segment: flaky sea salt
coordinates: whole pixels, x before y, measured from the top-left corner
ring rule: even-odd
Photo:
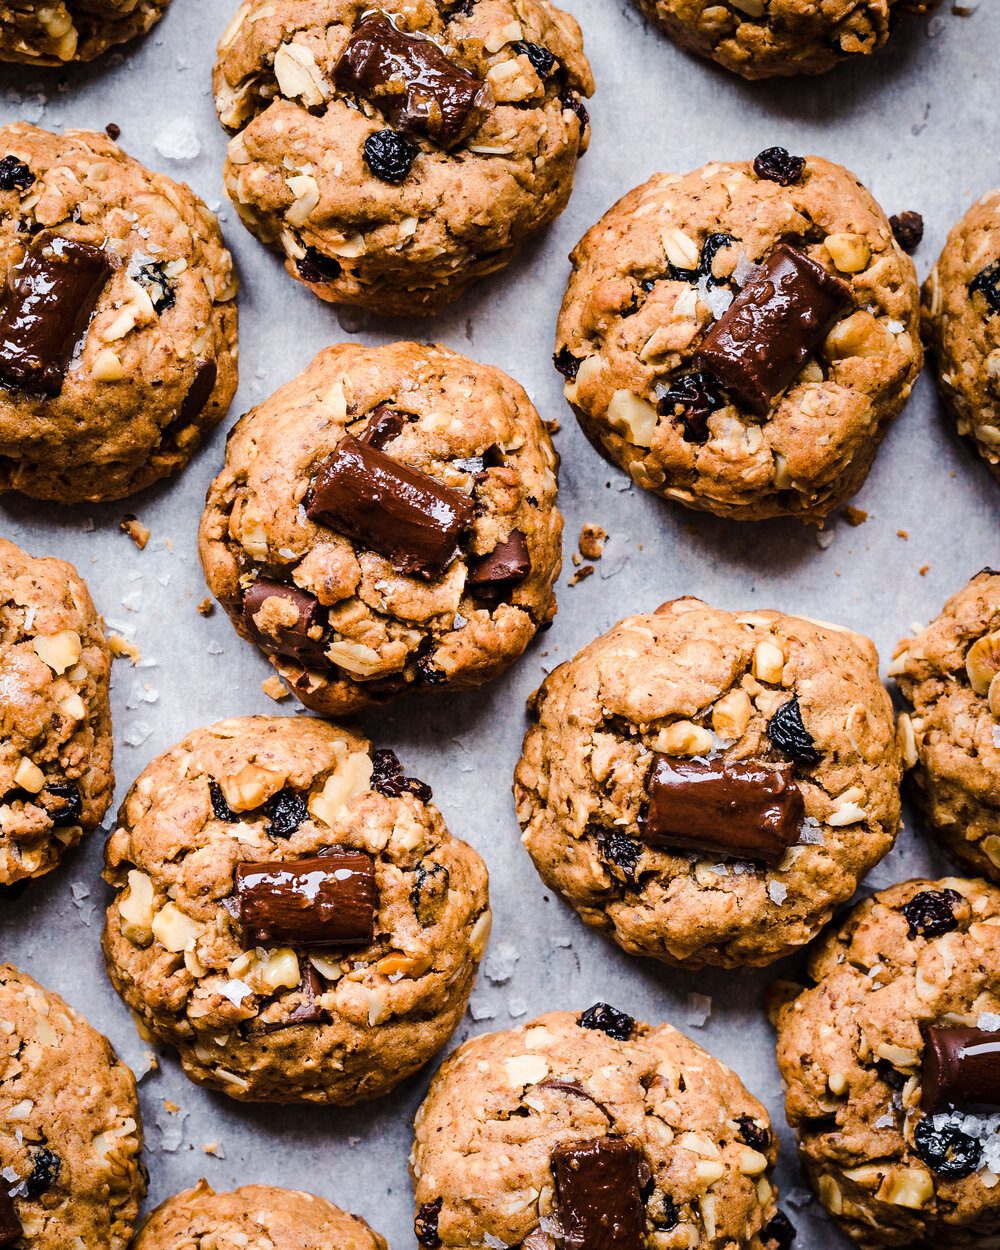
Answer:
[[[687,1023],[695,1027],[703,1027],[711,1016],[713,1003],[712,997],[692,992],[688,995],[685,1014]]]
[[[1000,1014],[989,1012],[979,1014],[978,1023],[979,1028],[985,1031],[992,1032],[996,1032],[1000,1031]]]
[[[786,900],[788,893],[787,887],[776,881],[772,880],[768,882],[767,891],[771,901],[780,906]]]
[[[193,119],[185,117],[174,117],[164,124],[157,133],[154,143],[156,151],[165,158],[180,161],[192,160],[198,156],[201,150],[201,145]]]

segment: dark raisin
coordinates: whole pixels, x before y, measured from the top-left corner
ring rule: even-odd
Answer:
[[[909,926],[908,936],[912,939],[917,937],[934,938],[939,937],[958,928],[958,921],[954,911],[954,905],[963,903],[963,896],[955,890],[947,889],[940,891],[921,891],[901,908]]]
[[[399,797],[404,793],[410,793],[423,802],[429,802],[432,797],[431,787],[418,779],[404,776],[400,762],[394,752],[389,749],[381,748],[373,753],[373,770],[371,780],[371,787],[387,797]]]
[[[873,1066],[883,1082],[895,1091],[901,1091],[905,1085],[908,1078],[905,1073],[899,1071],[886,1059],[878,1059]]]
[[[572,111],[577,117],[579,121],[581,132],[580,140],[582,145],[583,138],[589,124],[589,113],[580,96],[574,91],[567,89],[560,94],[560,102],[563,108]]]
[[[659,398],[658,409],[659,413],[680,422],[684,440],[698,445],[706,443],[710,436],[707,422],[710,415],[724,404],[717,395],[707,374],[697,372],[684,375],[673,380],[668,391]]]
[[[908,253],[914,252],[921,242],[924,235],[924,221],[922,215],[913,211],[905,211],[900,214],[891,216],[889,220],[894,236],[902,249]]]
[[[680,1213],[676,1203],[669,1195],[664,1194],[659,1200],[651,1202],[648,1209],[649,1216],[655,1227],[664,1231],[669,1231],[675,1228],[680,1220]]]
[[[383,129],[368,136],[364,142],[363,151],[365,161],[373,175],[385,182],[393,184],[400,184],[408,177],[419,150],[400,133],[391,129]]]
[[[790,1220],[783,1212],[779,1211],[762,1230],[761,1239],[766,1250],[789,1250],[793,1244],[796,1236],[796,1231]]]
[[[82,800],[79,788],[75,783],[68,782],[48,785],[46,789],[48,794],[63,801],[64,805],[50,814],[54,827],[60,827],[71,826],[78,823],[82,814]]]
[[[427,927],[436,922],[447,899],[450,877],[448,869],[443,865],[435,863],[417,865],[415,876],[415,882],[410,892],[410,900],[418,921],[422,927]]]
[[[327,256],[308,245],[305,249],[305,256],[295,262],[299,274],[306,282],[321,283],[335,280],[342,271],[342,267],[336,259]]]
[[[447,676],[443,671],[435,666],[431,656],[426,655],[418,658],[415,665],[416,671],[416,680],[418,684],[434,686],[446,684]]]
[[[789,186],[799,182],[805,166],[805,158],[791,155],[783,147],[773,147],[760,152],[753,162],[754,171],[760,179],[775,182],[782,186]]]
[[[815,747],[814,740],[805,727],[802,718],[798,697],[794,696],[776,710],[767,725],[767,733],[775,747],[799,763],[814,764],[819,760],[820,754]]]
[[[58,1180],[61,1168],[61,1161],[58,1155],[45,1147],[35,1147],[31,1153],[32,1170],[30,1175],[25,1179],[23,1197],[32,1202],[49,1190]]]
[[[712,268],[715,257],[719,251],[735,242],[734,236],[716,232],[707,236],[701,249],[697,268],[687,270],[668,263],[667,276],[670,280],[686,282],[696,286],[703,278],[707,278],[709,286],[721,285],[720,281],[713,277]]]
[[[972,281],[969,288],[971,293],[980,292],[985,298],[993,313],[1000,314],[1000,258],[980,272]]]
[[[162,264],[153,262],[142,266],[136,275],[136,279],[149,296],[155,310],[159,314],[172,307],[175,303],[175,297],[174,288],[167,278]]]
[[[575,380],[582,361],[571,353],[567,348],[563,347],[553,355],[553,363],[557,371],[569,380]]]
[[[635,880],[637,866],[642,853],[642,844],[636,839],[617,829],[601,830],[598,836],[599,845],[602,856],[619,870],[625,881],[630,883]]]
[[[236,818],[225,798],[221,787],[217,781],[209,780],[209,789],[214,818],[221,821],[233,822]]]
[[[770,1133],[768,1129],[759,1125],[752,1116],[745,1114],[737,1117],[740,1138],[745,1144],[760,1152],[765,1152],[770,1144]]]
[[[951,1179],[961,1179],[977,1171],[982,1161],[983,1148],[979,1140],[965,1133],[955,1123],[946,1123],[940,1130],[934,1127],[934,1116],[926,1116],[918,1122],[914,1134],[914,1140],[917,1153],[923,1162],[939,1175]]]
[[[634,1018],[606,1003],[598,1002],[582,1013],[578,1020],[579,1027],[591,1030],[600,1031],[617,1040],[627,1041],[631,1038],[635,1023]]]
[[[118,140],[121,134],[121,127],[117,124],[113,122],[109,122],[105,127],[105,131],[109,137],[114,141]]]
[[[526,56],[539,77],[544,78],[550,74],[556,62],[555,56],[546,48],[540,45],[528,42],[518,42],[514,44],[515,49]]]
[[[0,159],[0,191],[25,190],[34,185],[35,177],[28,165],[12,154],[9,154]]]
[[[422,1204],[419,1209],[415,1218],[414,1225],[415,1234],[418,1244],[428,1250],[436,1250],[441,1244],[438,1232],[438,1222],[443,1201],[439,1198],[432,1202]]]
[[[288,787],[284,787],[267,802],[265,810],[269,820],[265,831],[274,837],[287,838],[296,832],[308,815],[308,809],[304,799]]]

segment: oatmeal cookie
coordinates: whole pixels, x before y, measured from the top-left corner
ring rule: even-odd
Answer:
[[[375,349],[347,343],[321,352],[307,370],[241,419],[228,442],[225,467],[210,489],[200,531],[200,551],[209,587],[226,608],[238,630],[262,648],[301,702],[329,715],[348,714],[408,690],[466,689],[481,685],[507,668],[555,613],[554,584],[561,566],[562,519],[556,507],[556,457],[548,434],[524,390],[502,372],[436,346],[399,343]]]
[[[232,132],[225,173],[228,194],[247,228],[286,257],[286,270],[324,300],[367,307],[383,314],[430,314],[461,293],[470,283],[505,267],[524,240],[560,215],[570,196],[577,159],[589,142],[589,121],[582,99],[594,91],[577,21],[545,0],[492,0],[488,5],[419,0],[388,15],[357,0],[245,0],[221,41],[214,79],[217,109],[223,126]]]
[[[260,1185],[247,1185],[227,1193],[216,1193],[203,1178],[196,1186],[167,1200],[148,1218],[134,1244],[133,1250],[182,1250],[210,1244],[213,1250],[254,1250],[258,1247],[270,1250],[387,1250],[387,1243],[359,1217],[345,1213],[325,1199],[305,1192]]]
[[[935,359],[940,391],[961,435],[970,437],[992,473],[1000,481],[1000,189],[981,198],[950,233],[945,248],[923,288],[924,332]]]
[[[383,1094],[416,1071],[443,1045],[463,1014],[490,928],[486,868],[473,848],[450,836],[425,784],[405,775],[391,750],[370,751],[366,740],[318,719],[234,718],[194,732],[149,765],[130,789],[107,847],[105,876],[117,893],[107,915],[103,947],[114,987],[157,1039],[175,1046],[188,1077],[240,1100],[348,1104]]]
[[[440,1068],[416,1117],[411,1167],[416,1193],[415,1235],[420,1246],[459,1250],[502,1244],[533,1250],[555,1250],[556,1245],[614,1250],[778,1247],[787,1219],[777,1213],[770,1174],[779,1150],[765,1108],[745,1089],[736,1074],[669,1025],[651,1027],[602,1002],[582,1013],[552,1012],[514,1030],[485,1035],[464,1043]]]
[[[765,965],[807,943],[892,845],[900,823],[900,764],[889,697],[879,680],[877,654],[869,639],[836,626],[765,610],[731,614],[687,597],[664,605],[652,614],[629,617],[552,672],[528,703],[531,720],[515,775],[515,797],[525,845],[545,883],[566,897],[588,924],[607,931],[626,950],[678,965]]]
[[[887,427],[904,405],[922,365],[918,291],[913,263],[896,242],[889,221],[870,195],[846,169],[817,157],[798,158],[781,149],[768,149],[752,163],[713,164],[685,176],[659,174],[626,195],[585,235],[572,254],[573,270],[558,322],[555,364],[565,378],[565,393],[590,441],[607,458],[625,470],[639,485],[690,507],[742,520],[788,515],[817,523],[862,486]]]
[[[19,122],[0,128],[0,490],[14,489],[37,498],[69,503],[115,499],[134,493],[185,465],[204,434],[223,418],[237,386],[236,278],[215,217],[188,187],[145,169],[102,133],[70,130],[59,136]]]
[[[803,1169],[823,1205],[859,1245],[876,1250],[884,1246],[971,1249],[995,1244],[1000,1231],[1000,1044],[1000,891],[982,881],[949,878],[941,881],[910,881],[883,891],[860,904],[813,951],[809,969],[812,985],[777,1005],[778,1061],[785,1083],[787,1120],[797,1130]]]
[[[140,1158],[142,1132],[134,1077],[104,1038],[58,996],[46,990],[10,964],[0,963],[0,1220],[0,1245],[18,1250],[126,1249],[133,1232],[147,1180]]]
[[[0,889],[47,874],[59,863],[60,857],[100,823],[113,796],[112,731],[109,697],[111,657],[104,630],[85,584],[71,565],[55,559],[33,558],[10,542],[0,538]]]
[[[20,62],[37,66],[58,66],[71,61],[91,61],[106,51],[148,31],[163,15],[170,0],[45,0],[0,0],[0,61]]]
[[[921,634],[900,642],[890,671],[914,709],[899,720],[900,742],[920,806],[928,821],[947,849],[965,866],[1000,882],[1000,573],[985,569],[946,603],[942,612]]]

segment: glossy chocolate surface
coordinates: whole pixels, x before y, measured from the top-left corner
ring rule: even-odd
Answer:
[[[336,850],[322,855],[294,861],[237,864],[235,877],[236,895],[245,946],[282,942],[311,947],[368,945],[373,938],[376,891],[373,859],[365,853]]]
[[[1000,1106],[1000,1033],[967,1027],[927,1027],[924,1032],[924,1050],[922,1068],[922,1107],[929,1112],[943,1110],[951,1103],[959,1106],[976,1105]]]
[[[530,573],[531,565],[525,534],[517,529],[513,529],[509,536],[488,554],[470,561],[468,572],[468,585],[475,587],[504,586],[521,581]]]
[[[644,1250],[645,1213],[641,1190],[642,1157],[638,1149],[623,1139],[606,1137],[556,1147],[552,1153],[552,1167],[555,1180],[558,1214],[563,1233],[562,1244],[564,1250]]]
[[[242,613],[244,623],[253,640],[267,653],[287,656],[307,662],[320,663],[324,661],[323,621],[320,606],[316,598],[298,587],[272,580],[260,578],[245,591]],[[294,624],[279,626],[276,635],[260,627],[254,618],[268,598],[276,598],[299,613]]]

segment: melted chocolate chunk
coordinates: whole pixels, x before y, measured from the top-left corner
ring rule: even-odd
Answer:
[[[321,663],[325,660],[324,627],[320,606],[317,599],[307,592],[285,583],[260,578],[245,591],[242,608],[242,619],[250,636],[266,653],[286,656],[308,662]],[[259,624],[256,618],[267,600],[279,601],[283,615],[294,610],[297,614],[293,623],[276,625],[273,632]]]
[[[373,938],[376,892],[373,859],[367,854],[333,849],[327,854],[294,861],[237,864],[235,876],[235,890],[245,946],[282,942],[311,947],[368,945]]]
[[[744,408],[762,417],[767,414],[774,398],[790,384],[837,319],[853,303],[850,287],[799,250],[782,243],[742,289],[722,317],[712,326],[695,355],[695,363],[706,372]]]
[[[23,191],[29,189],[36,180],[28,165],[13,154],[9,154],[0,159],[0,191],[9,191],[14,190]]]
[[[681,423],[685,441],[700,445],[708,441],[710,434],[707,423],[709,416],[723,405],[723,401],[716,394],[710,378],[705,373],[695,372],[678,377],[673,380],[669,389],[658,401],[658,412]]]
[[[531,565],[525,534],[520,530],[515,528],[493,551],[482,557],[469,560],[467,584],[471,587],[477,588],[510,586],[523,580],[530,573]]]
[[[924,221],[922,215],[913,211],[905,211],[901,214],[890,216],[889,221],[894,237],[902,249],[908,253],[914,252],[921,242],[924,235]]]
[[[416,1239],[419,1245],[427,1250],[436,1250],[441,1244],[438,1234],[438,1222],[443,1201],[440,1197],[435,1200],[421,1205],[414,1220],[414,1230]]]
[[[654,845],[776,864],[798,837],[804,810],[802,795],[792,778],[792,765],[771,766],[752,761],[702,762],[656,754],[646,782],[649,799],[647,812],[640,824],[640,837]]]
[[[306,801],[290,787],[285,786],[266,803],[265,810],[268,820],[266,831],[271,837],[288,838],[296,832],[309,815]]]
[[[956,890],[947,889],[940,891],[921,891],[900,909],[909,924],[908,936],[912,939],[918,937],[937,938],[958,928],[959,921],[955,913],[955,906],[964,903],[964,897]]]
[[[19,1241],[23,1233],[23,1228],[16,1212],[13,1202],[8,1193],[7,1182],[0,1180],[0,1250],[15,1246]]]
[[[23,1196],[30,1201],[34,1201],[46,1192],[58,1181],[61,1169],[61,1158],[46,1147],[34,1147],[31,1153],[32,1172],[24,1181]]]
[[[933,1117],[927,1116],[919,1121],[914,1130],[914,1142],[917,1155],[937,1174],[951,1180],[961,1179],[975,1173],[982,1163],[983,1148],[979,1140],[965,1133],[957,1124],[947,1123],[941,1129],[935,1128]]]
[[[373,769],[371,780],[371,788],[388,797],[395,798],[409,792],[422,802],[429,802],[433,796],[431,787],[418,779],[404,776],[402,766],[392,749],[381,748],[372,753]]]
[[[276,1032],[298,1024],[317,1023],[327,1020],[327,1013],[317,1004],[316,999],[322,992],[322,983],[318,974],[311,964],[306,962],[300,980],[299,991],[302,997],[300,1002],[289,1014],[285,1020],[265,1023],[262,1030],[266,1033]]]
[[[432,39],[401,32],[382,12],[365,16],[355,30],[335,68],[333,78],[340,90],[358,95],[378,107],[393,127],[408,133],[424,135],[448,149],[458,144],[479,126],[493,99],[489,85],[454,63]]]
[[[368,422],[361,434],[357,436],[359,441],[380,451],[401,433],[408,421],[406,415],[386,404],[380,404],[372,412]]]
[[[638,864],[642,854],[642,843],[618,829],[607,829],[599,831],[598,838],[600,850],[603,858],[619,870],[622,878],[626,883],[634,883]]]
[[[1000,314],[1000,259],[981,270],[969,285],[970,294],[978,292],[984,296],[992,313]]]
[[[754,171],[758,178],[774,182],[786,187],[799,182],[805,167],[805,158],[792,155],[783,147],[773,147],[760,152],[753,162]]]
[[[621,1138],[604,1137],[587,1141],[557,1146],[552,1153],[552,1168],[555,1181],[558,1213],[563,1235],[563,1250],[644,1250],[645,1213],[642,1195],[642,1155],[636,1147]]]
[[[770,1134],[767,1128],[760,1125],[752,1116],[744,1114],[737,1118],[740,1139],[747,1145],[760,1152],[766,1152],[770,1143]]]
[[[582,361],[571,353],[568,348],[563,347],[553,355],[553,365],[559,373],[570,381],[575,380]]]
[[[305,256],[296,261],[296,268],[300,277],[307,282],[316,284],[334,281],[342,274],[342,267],[339,261],[320,252],[315,247],[305,246]]]
[[[521,41],[513,45],[517,52],[525,55],[540,78],[545,78],[551,73],[556,63],[556,57],[546,48],[537,44]]]
[[[419,152],[418,148],[407,140],[403,134],[391,129],[383,129],[369,135],[365,140],[363,147],[364,160],[374,176],[385,182],[392,184],[399,184],[405,181]]]
[[[176,299],[174,288],[167,277],[162,263],[152,262],[140,267],[134,278],[149,296],[155,311],[159,314],[174,306]]]
[[[816,750],[814,740],[804,726],[798,697],[794,696],[776,710],[767,725],[768,736],[776,748],[796,761],[805,764],[815,764],[820,759],[820,753]]]
[[[50,818],[54,826],[58,828],[72,826],[79,823],[82,813],[82,799],[79,788],[74,782],[48,784],[46,789],[47,794],[59,800],[59,805],[54,811],[50,811]]]
[[[199,417],[212,396],[217,380],[217,367],[215,361],[200,359],[196,362],[194,379],[181,405],[177,419],[179,423],[186,424],[194,421]]]
[[[577,1022],[581,1028],[600,1031],[617,1040],[627,1041],[631,1038],[635,1024],[634,1019],[624,1012],[618,1010],[606,1003],[598,1002],[581,1014]]]
[[[348,435],[319,467],[307,511],[310,519],[330,526],[386,556],[397,571],[431,581],[441,576],[456,554],[461,536],[473,519],[473,504],[464,494]]]
[[[0,293],[0,381],[27,391],[58,395],[75,351],[86,332],[90,319],[113,268],[107,253],[90,245],[50,236],[33,240],[21,262],[10,270],[7,289]]]
[[[795,1227],[784,1213],[779,1211],[761,1231],[761,1239],[766,1250],[790,1250],[795,1241],[796,1233]]]
[[[237,818],[229,806],[225,798],[224,793],[219,783],[212,778],[208,783],[211,804],[214,818],[220,821],[234,822]]]
[[[936,1112],[950,1105],[983,1104],[1000,1108],[1000,1033],[966,1027],[931,1027],[924,1029],[924,1049],[922,1067],[922,1106],[925,1111]]]

